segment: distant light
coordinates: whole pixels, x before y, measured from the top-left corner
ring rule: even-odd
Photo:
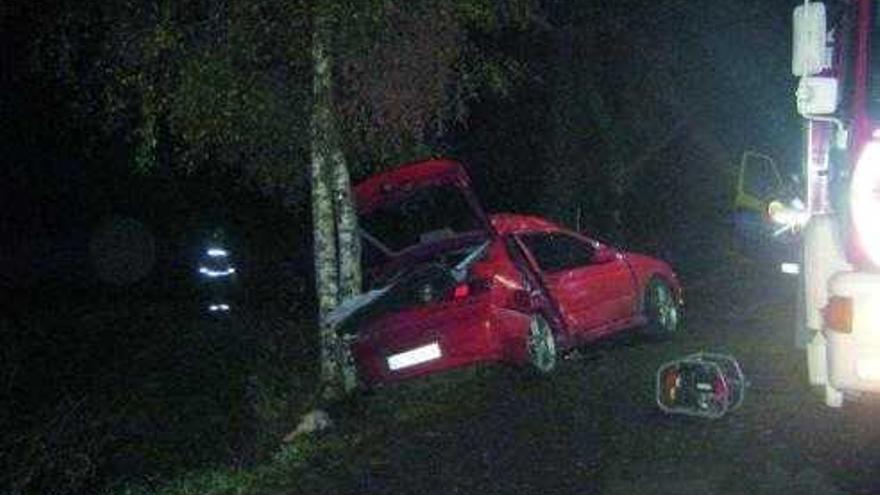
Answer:
[[[387,362],[390,369],[394,371],[440,358],[442,354],[439,346],[437,342],[415,348],[404,352],[392,355],[387,358]]]
[[[209,257],[227,257],[228,255],[228,251],[224,249],[220,248],[209,248],[206,252]]]
[[[768,206],[767,213],[771,220],[776,223],[785,226],[785,230],[789,228],[801,227],[805,225],[809,219],[809,213],[804,210],[804,206],[802,200],[792,201],[788,206],[779,201],[772,201]]]
[[[781,272],[786,274],[795,275],[800,274],[800,265],[797,263],[787,262],[783,262],[780,266]]]
[[[214,312],[227,312],[230,310],[230,306],[227,304],[211,304],[209,307],[209,311]]]
[[[230,267],[224,270],[213,270],[206,267],[200,267],[199,270],[200,273],[210,278],[214,278],[225,277],[229,276],[235,273],[235,267]]]

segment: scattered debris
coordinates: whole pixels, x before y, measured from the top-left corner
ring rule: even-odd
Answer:
[[[711,418],[718,418],[740,406],[744,397],[746,382],[739,363],[731,356],[727,355],[701,352],[663,364],[657,372],[656,387],[656,398],[658,406],[665,412],[683,414]]]
[[[334,425],[328,413],[320,409],[315,409],[303,415],[297,427],[283,438],[283,442],[288,443],[293,441],[303,435],[330,428]]]

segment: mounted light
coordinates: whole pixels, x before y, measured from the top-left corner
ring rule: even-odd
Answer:
[[[415,348],[404,352],[392,355],[387,358],[387,362],[390,369],[394,371],[413,366],[440,358],[442,355],[438,342],[433,343]]]
[[[865,147],[861,154],[852,177],[850,195],[850,207],[853,224],[858,238],[859,245],[869,260],[876,266],[880,266],[880,211],[880,141],[870,141]]]

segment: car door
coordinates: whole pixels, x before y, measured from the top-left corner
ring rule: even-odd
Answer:
[[[602,314],[607,316],[604,322],[612,325],[611,330],[618,327],[615,323],[622,322],[632,319],[636,305],[636,300],[639,295],[637,280],[632,270],[620,252],[614,248],[592,240],[585,240],[594,246],[595,252],[589,268],[591,278],[594,282],[593,289],[598,292],[599,304],[602,308]]]
[[[625,307],[627,300],[632,302],[631,275],[629,269],[619,256],[608,256],[609,251],[597,242],[564,232],[521,233],[520,238],[536,264],[546,288],[557,304],[567,325],[575,333],[585,337],[595,332],[600,333],[614,322],[628,316],[628,311]],[[603,256],[597,257],[601,250]]]

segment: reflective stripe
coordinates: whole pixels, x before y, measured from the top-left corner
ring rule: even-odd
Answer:
[[[207,249],[206,254],[210,257],[214,258],[219,257],[227,257],[229,253],[225,249],[212,247]]]
[[[214,278],[223,277],[229,276],[235,273],[235,267],[230,267],[224,270],[213,270],[203,266],[199,268],[199,273],[200,273],[210,278]]]

